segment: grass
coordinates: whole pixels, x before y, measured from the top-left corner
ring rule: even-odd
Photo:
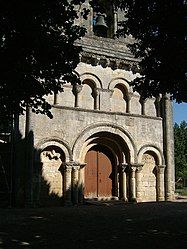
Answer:
[[[183,196],[187,196],[187,187],[184,188],[180,189],[177,189],[176,187],[176,193],[178,193],[178,194]]]

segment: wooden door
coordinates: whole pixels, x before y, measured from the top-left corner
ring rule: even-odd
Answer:
[[[90,152],[89,150],[86,156],[86,162],[87,164],[85,170],[85,197],[95,198],[98,197],[111,197],[112,195],[112,165],[111,161],[106,154],[102,151],[95,150],[91,150]]]

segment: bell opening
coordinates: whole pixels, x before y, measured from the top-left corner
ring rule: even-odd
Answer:
[[[108,26],[105,20],[106,16],[106,14],[101,14],[99,13],[95,19],[95,22],[93,28],[94,34],[97,36],[103,37],[107,37]]]

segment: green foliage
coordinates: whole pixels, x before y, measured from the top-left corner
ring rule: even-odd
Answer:
[[[51,117],[50,106],[44,99],[44,95],[55,93],[63,90],[63,85],[66,81],[74,84],[78,81],[77,77],[73,72],[79,61],[79,53],[82,49],[74,45],[74,42],[85,34],[85,29],[73,24],[77,17],[76,6],[85,0],[61,0],[14,0],[8,1],[0,0],[0,92],[0,119],[15,113],[24,113],[26,106],[30,106],[34,112],[46,114]]]
[[[140,68],[142,77],[135,79],[133,83],[135,89],[142,94],[145,98],[151,96],[156,96],[160,94],[170,93],[173,98],[180,102],[182,101],[187,102],[187,93],[186,89],[187,79],[187,0],[114,0],[114,4],[124,10],[125,19],[121,24],[121,30],[117,33],[120,35],[132,35],[135,39],[135,43],[129,46],[132,52],[136,57],[141,59]]]
[[[175,149],[175,159],[176,175],[177,180],[178,178],[187,179],[187,123],[184,121],[179,125],[175,123],[174,127],[174,131]]]

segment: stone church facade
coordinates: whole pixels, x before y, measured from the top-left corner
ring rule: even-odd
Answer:
[[[133,92],[131,82],[137,75],[136,71],[138,62],[131,54],[126,46],[131,39],[114,39],[111,35],[117,27],[117,22],[120,18],[120,12],[113,12],[113,25],[104,37],[95,34],[93,20],[94,10],[88,6],[88,1],[84,4],[91,9],[87,20],[80,20],[88,29],[87,35],[79,43],[83,48],[80,58],[80,62],[76,69],[76,73],[80,78],[82,84],[73,87],[69,82],[64,87],[64,92],[54,96],[47,96],[48,101],[52,104],[53,120],[41,115],[37,115],[30,112],[20,118],[19,130],[23,139],[27,139],[31,134],[32,142],[28,142],[31,151],[25,159],[27,181],[24,192],[26,202],[38,205],[54,205],[83,203],[86,199],[103,200],[118,200],[142,202],[172,200],[174,196],[174,168],[172,103],[166,96],[156,99],[152,98],[143,100],[137,92]],[[21,197],[20,183],[22,178],[18,177],[15,183],[17,187],[17,198]]]

